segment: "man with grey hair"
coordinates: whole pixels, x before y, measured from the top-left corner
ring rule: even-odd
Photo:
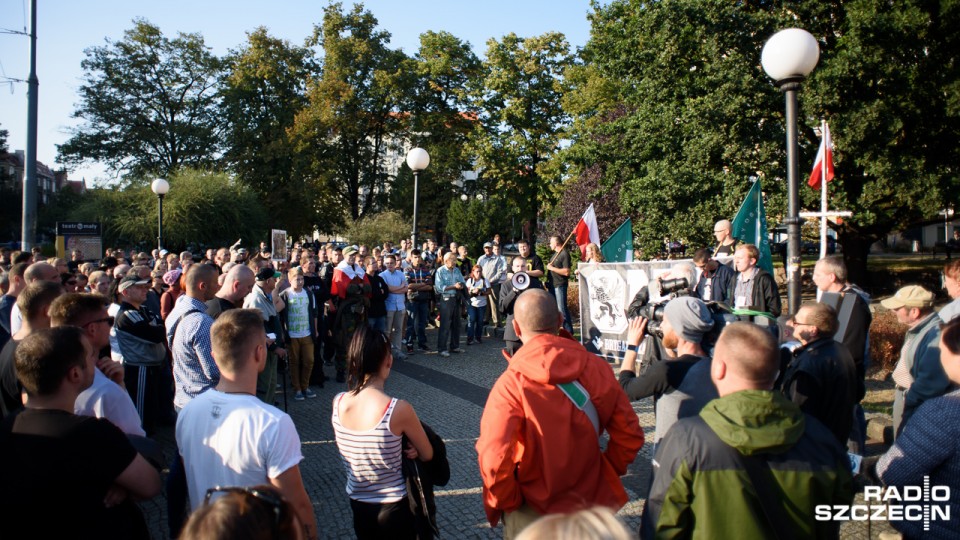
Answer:
[[[729,220],[723,219],[715,223],[713,232],[718,244],[713,253],[713,257],[729,256],[733,256],[736,246],[737,240],[732,237],[732,225]]]

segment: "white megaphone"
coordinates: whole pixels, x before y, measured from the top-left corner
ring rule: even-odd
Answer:
[[[531,285],[531,280],[529,276],[526,272],[518,272],[513,275],[511,280],[513,285],[516,290],[525,290]]]

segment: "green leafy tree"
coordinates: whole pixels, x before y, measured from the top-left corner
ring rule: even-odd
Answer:
[[[540,36],[521,38],[511,33],[499,40],[489,39],[479,99],[482,123],[475,132],[471,147],[477,156],[477,164],[483,175],[493,183],[493,190],[505,196],[513,210],[504,211],[505,216],[518,216],[525,223],[523,237],[533,241],[542,206],[549,206],[554,202],[561,177],[549,161],[559,148],[569,117],[560,105],[564,90],[564,72],[572,61],[567,41],[562,33],[550,32]]]
[[[408,237],[411,229],[411,222],[402,216],[399,212],[391,211],[387,211],[370,215],[354,222],[346,229],[344,236],[357,245],[363,244],[369,246],[381,245],[385,241],[390,241],[396,244],[402,238]]]
[[[390,179],[386,169],[385,157],[398,150],[406,120],[397,107],[411,86],[406,54],[388,47],[390,33],[377,29],[377,19],[359,4],[346,13],[339,2],[325,8],[322,24],[316,26],[307,46],[319,46],[323,51],[323,69],[319,77],[308,82],[308,105],[298,114],[290,134],[297,142],[297,150],[311,181],[329,189],[333,197],[325,203],[337,208],[344,208],[348,218],[355,220],[378,211],[385,205]]]
[[[121,41],[87,49],[83,60],[84,80],[80,88],[80,102],[72,116],[84,120],[67,142],[58,146],[58,161],[71,166],[93,161],[105,164],[111,171],[126,173],[133,177],[151,175],[169,176],[183,166],[212,166],[221,143],[217,104],[217,82],[221,63],[208,49],[201,35],[181,33],[173,40],[163,36],[159,28],[142,19],[137,19]]]
[[[649,255],[660,251],[665,236],[699,246],[709,244],[713,220],[732,217],[749,187],[749,176],[776,177],[783,150],[783,127],[768,119],[782,108],[782,98],[759,68],[760,41],[755,35],[767,35],[774,22],[770,15],[748,5],[708,1],[680,2],[653,2],[622,0],[595,9],[590,40],[583,53],[584,68],[577,74],[575,96],[566,102],[577,117],[574,143],[567,155],[578,174],[601,167],[600,189],[620,189],[621,210],[633,217],[636,245]],[[766,181],[768,212],[775,223],[782,199],[782,182]]]
[[[169,178],[171,188],[164,200],[164,248],[181,249],[188,245],[229,246],[239,237],[246,239],[267,238],[268,228],[266,211],[257,194],[222,174],[187,169]],[[100,187],[91,189],[77,199],[64,220],[102,222],[104,244],[109,245],[151,245],[157,234],[157,198],[150,190],[145,181],[134,181],[124,188]]]
[[[0,242],[6,242],[12,240],[19,240],[18,235],[21,227],[22,213],[22,193],[17,187],[12,175],[7,174],[7,167],[0,167]],[[7,144],[8,131],[0,128],[0,159],[7,158],[9,150]]]
[[[456,191],[454,184],[462,179],[463,172],[474,169],[473,159],[467,148],[469,137],[477,123],[477,114],[470,99],[470,93],[479,81],[481,64],[469,45],[447,32],[430,32],[420,35],[420,47],[412,62],[416,77],[408,102],[404,106],[410,113],[409,132],[413,145],[425,148],[431,156],[430,166],[420,174],[418,217],[418,226],[422,225],[436,232],[446,229],[447,211]],[[390,207],[401,209],[405,215],[412,215],[413,197],[413,175],[404,163],[391,192]]]
[[[482,248],[483,243],[489,241],[492,235],[491,231],[495,230],[495,222],[500,216],[500,207],[487,201],[480,201],[474,198],[470,198],[465,202],[458,198],[451,202],[447,215],[447,231],[458,243],[467,246],[469,252],[475,258],[483,253]]]
[[[240,182],[252,188],[260,197],[274,227],[285,230],[293,237],[307,235],[317,228],[326,232],[343,217],[334,208],[321,204],[325,187],[318,185],[315,178],[304,173],[297,157],[294,143],[287,134],[297,115],[306,105],[306,83],[318,70],[310,50],[270,36],[265,28],[261,27],[250,33],[244,47],[230,53],[225,60],[226,70],[222,86],[222,108],[227,124],[225,137],[226,147],[223,157]]]

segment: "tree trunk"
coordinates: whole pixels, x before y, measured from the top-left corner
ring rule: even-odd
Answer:
[[[843,256],[848,272],[848,281],[856,284],[862,287],[868,287],[867,260],[871,245],[878,239],[868,235],[863,235],[854,230],[842,229],[838,233],[838,240],[843,249]]]

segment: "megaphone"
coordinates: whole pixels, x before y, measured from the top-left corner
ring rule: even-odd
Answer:
[[[521,291],[525,290],[531,285],[531,280],[528,274],[524,272],[518,272],[513,275],[511,280],[514,288]]]

